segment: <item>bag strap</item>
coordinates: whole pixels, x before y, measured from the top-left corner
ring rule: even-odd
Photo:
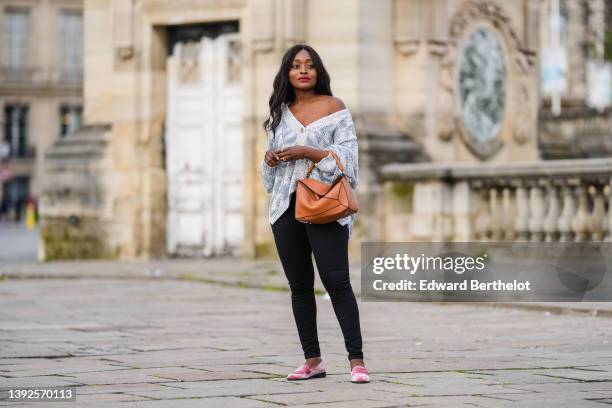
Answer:
[[[344,172],[344,167],[341,162],[335,151],[331,149],[327,149],[324,151],[327,151],[332,154],[332,155],[336,161],[337,164],[340,169],[342,175]],[[314,168],[316,163],[312,160],[308,170],[308,171],[305,177],[305,179],[309,177]]]

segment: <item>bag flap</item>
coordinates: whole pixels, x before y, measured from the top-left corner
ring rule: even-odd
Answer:
[[[310,190],[319,196],[323,196],[327,194],[333,185],[330,185],[315,179],[307,178],[305,179],[301,179],[297,181],[301,183]]]

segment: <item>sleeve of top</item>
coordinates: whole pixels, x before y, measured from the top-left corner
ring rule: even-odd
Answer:
[[[354,190],[356,188],[358,180],[358,145],[355,128],[351,115],[344,116],[338,124],[333,133],[333,143],[325,148],[327,150],[333,150],[337,155],[344,167],[344,174],[348,177],[349,183]],[[320,172],[322,179],[331,184],[341,172],[334,157],[329,153],[326,157],[317,162],[315,166]]]
[[[276,170],[276,167],[271,167],[266,163],[265,158],[261,160],[260,167],[260,175],[261,175],[264,187],[267,193],[271,193],[273,188]],[[266,151],[270,149],[272,143],[273,133],[270,129],[267,132],[267,144]]]

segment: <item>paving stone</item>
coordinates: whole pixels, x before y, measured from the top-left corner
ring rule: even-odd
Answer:
[[[578,381],[609,381],[612,388],[612,372],[599,370],[570,368],[568,369],[557,369],[539,370],[535,370],[534,375],[538,375],[555,378]]]
[[[5,373],[11,377],[19,378],[20,377],[29,377],[39,375],[48,375],[59,374],[63,375],[82,372],[110,371],[128,367],[121,367],[116,364],[111,363],[102,359],[87,357],[81,358],[53,359],[34,359],[34,361],[28,361],[31,359],[22,359],[23,364],[14,364],[0,368],[0,374]]]
[[[367,399],[363,399],[357,402],[353,401],[345,401],[333,402],[325,403],[325,407],[336,408],[355,408],[355,406],[366,408],[376,408],[391,407],[390,403],[386,401],[379,401]],[[299,404],[291,406],[298,408],[312,408],[312,404]]]
[[[259,401],[251,399],[230,397],[222,397],[220,398],[214,397],[212,398],[197,398],[150,400],[139,400],[127,402],[117,402],[112,404],[112,406],[118,406],[122,408],[200,408],[204,407],[209,408],[259,408],[270,407],[269,403]],[[79,407],[94,408],[108,408],[110,402],[106,401],[99,402],[79,403]],[[40,403],[35,404],[19,405],[28,408],[40,408]]]
[[[548,383],[526,384],[514,384],[504,385],[504,387],[510,389],[535,392],[545,395],[557,395],[560,393],[571,393],[573,394],[588,393],[592,391],[603,393],[612,397],[612,382],[593,382],[589,383],[579,382],[566,382],[564,383]]]
[[[115,384],[138,383],[148,382],[149,383],[160,383],[168,380],[161,378],[152,375],[151,371],[146,371],[139,369],[120,369],[122,370],[108,371],[77,373],[65,377],[75,382],[88,385],[103,384]]]
[[[100,394],[108,394],[116,392],[126,393],[135,392],[133,391],[141,392],[162,391],[168,389],[167,385],[155,383],[130,383],[126,384],[115,384],[93,385],[83,385],[76,388],[77,395]]]
[[[57,376],[50,375],[46,376],[37,376],[18,378],[12,378],[0,377],[0,388],[19,387],[44,387],[67,386],[82,384],[71,377]]]
[[[399,402],[402,398],[380,391],[376,391],[371,389],[370,385],[361,384],[355,385],[350,389],[345,389],[341,390],[330,387],[326,390],[307,392],[293,393],[289,393],[277,395],[267,395],[265,399],[272,402],[293,406],[301,404],[324,404],[326,407],[329,403],[340,402],[359,401],[365,398],[389,402]]]
[[[111,403],[135,401],[149,401],[150,399],[144,397],[122,393],[105,393],[101,394],[77,394],[75,403],[78,406],[94,402],[106,402]]]

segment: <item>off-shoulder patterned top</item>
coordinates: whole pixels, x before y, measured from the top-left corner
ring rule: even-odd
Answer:
[[[267,149],[273,149],[277,150],[296,145],[308,146],[320,149],[331,149],[337,154],[344,167],[344,172],[348,179],[350,185],[355,189],[358,181],[358,146],[355,128],[350,111],[346,108],[332,113],[316,120],[305,127],[293,114],[285,102],[281,107],[281,120],[274,133],[268,127],[267,134],[268,138]],[[260,166],[260,172],[266,192],[271,193],[269,204],[269,221],[271,225],[284,213],[289,206],[291,193],[296,190],[297,180],[305,177],[311,161],[307,159],[292,160],[285,162],[279,161],[276,166],[271,167],[262,159]],[[331,153],[316,163],[310,177],[326,183],[331,184],[340,173],[337,164]],[[349,239],[352,234],[353,223],[356,213],[336,220],[340,225],[346,225],[349,232]]]

